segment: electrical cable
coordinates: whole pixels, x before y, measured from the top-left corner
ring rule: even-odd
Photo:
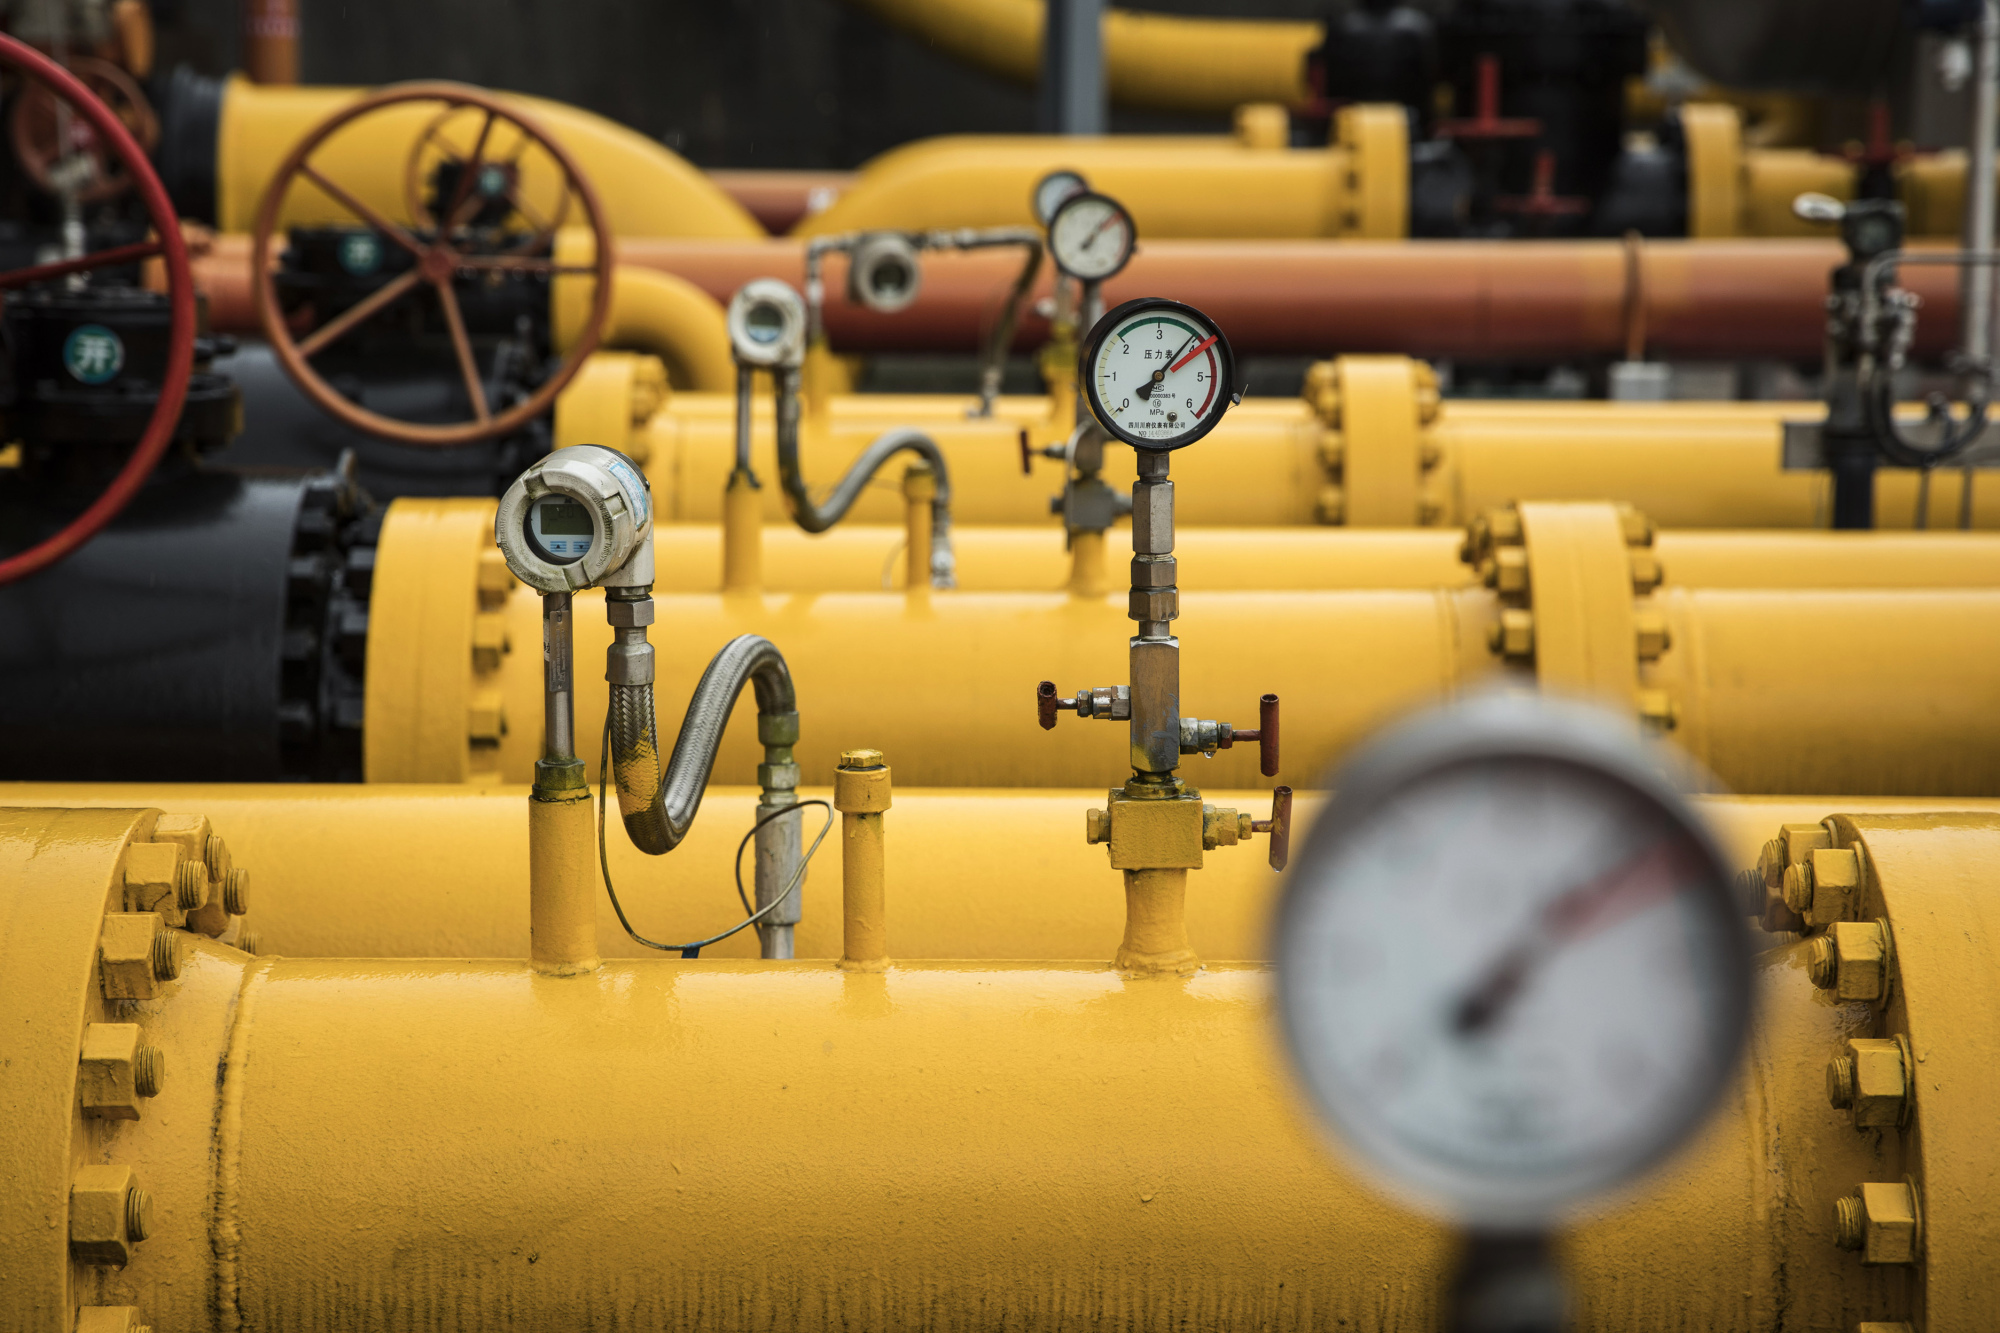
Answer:
[[[802,857],[788,885],[766,906],[751,913],[740,923],[718,934],[694,942],[671,944],[661,943],[642,936],[631,925],[616,894],[608,864],[605,829],[607,804],[607,774],[610,768],[610,720],[607,715],[601,751],[598,802],[597,837],[601,873],[607,893],[623,929],[637,944],[663,952],[679,952],[683,958],[698,958],[700,949],[725,939],[762,920],[791,897],[801,883],[810,862],[833,823],[833,807],[825,799],[813,798],[774,811],[756,821],[739,845],[734,860],[735,886],[747,912],[750,908],[740,875],[743,851],[760,828],[784,815],[815,805],[827,809],[826,822]]]

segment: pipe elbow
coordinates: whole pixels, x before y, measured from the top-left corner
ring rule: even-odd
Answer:
[[[676,274],[620,263],[615,268],[611,306],[600,347],[643,352],[658,356],[668,367],[670,382],[677,388],[701,392],[729,392],[736,381],[724,309],[711,295]],[[560,275],[551,284],[552,332],[558,351],[574,345],[582,331],[593,297],[593,280],[586,276]],[[594,246],[588,232],[569,228],[557,238],[556,253],[559,264],[590,264]]]

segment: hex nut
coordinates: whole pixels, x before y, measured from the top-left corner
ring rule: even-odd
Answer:
[[[151,1218],[151,1197],[136,1186],[132,1169],[127,1166],[88,1165],[78,1169],[73,1179],[69,1213],[70,1250],[78,1262],[123,1265],[130,1263],[132,1246],[147,1237]]]
[[[1241,837],[1243,822],[1237,810],[1204,804],[1203,809],[1203,849],[1207,850],[1236,845]]]
[[[1678,725],[1678,707],[1669,693],[1658,689],[1639,690],[1636,695],[1637,710],[1642,723],[1656,731],[1671,731]]]
[[[106,914],[100,940],[100,968],[102,991],[106,999],[148,1000],[158,995],[158,981],[165,979],[158,964],[159,941],[164,938],[164,921],[160,914],[152,912]]]
[[[1862,888],[1862,868],[1859,855],[1855,850],[1843,848],[1817,848],[1809,851],[1805,861],[1810,867],[1811,893],[1810,910],[1800,909],[1811,925],[1826,925],[1851,917],[1860,908]]]
[[[181,848],[174,842],[162,841],[131,844],[126,850],[123,869],[125,903],[129,910],[141,912],[178,911],[176,877],[181,858]]]
[[[1636,656],[1643,661],[1652,661],[1662,656],[1672,643],[1671,631],[1663,614],[1652,609],[1635,612],[1633,619],[1636,644]]]
[[[835,776],[835,808],[844,814],[880,814],[891,807],[891,773],[880,750],[858,749],[843,752]]]
[[[1177,560],[1172,556],[1144,557],[1135,556],[1130,563],[1130,583],[1133,588],[1171,588],[1175,586],[1177,577]]]
[[[1134,587],[1129,590],[1128,605],[1129,618],[1136,621],[1168,621],[1178,618],[1178,593],[1176,588],[1145,589]]]
[[[1889,981],[1889,957],[1891,945],[1886,922],[1836,922],[1819,938],[1827,943],[1832,959],[1832,980],[1822,987],[1834,990],[1836,1000],[1874,1003],[1886,998]]]
[[[1896,1183],[1863,1183],[1854,1193],[1835,1201],[1835,1242],[1841,1249],[1860,1251],[1864,1265],[1907,1265],[1916,1263],[1920,1239],[1920,1216],[1915,1187],[1907,1180]]]
[[[223,901],[226,912],[232,916],[247,915],[247,889],[249,876],[247,870],[240,868],[233,868],[228,874],[223,884]]]
[[[1829,1062],[1827,1073],[1829,1103],[1836,1109],[1850,1110],[1856,1129],[1891,1127],[1903,1124],[1907,1117],[1909,1090],[1904,1042],[1898,1039],[1850,1038]]]
[[[1488,586],[1494,588],[1501,596],[1526,596],[1530,590],[1531,576],[1527,553],[1524,546],[1498,546],[1492,554],[1491,575]]]
[[[140,1026],[130,1023],[93,1023],[87,1024],[80,1053],[78,1082],[80,1107],[85,1117],[136,1120],[140,1118],[139,1098],[157,1095],[164,1078],[164,1054],[156,1047],[142,1043]]]
[[[1487,641],[1490,650],[1510,660],[1524,660],[1532,657],[1534,650],[1534,624],[1532,612],[1514,608],[1502,609],[1499,622],[1489,628]]]
[[[1636,595],[1650,593],[1663,582],[1664,572],[1659,558],[1648,549],[1640,548],[1629,551],[1633,588]]]
[[[1092,808],[1086,811],[1086,841],[1088,845],[1098,845],[1108,841],[1110,834],[1110,818],[1108,810]]]
[[[1136,554],[1164,555],[1172,552],[1174,544],[1174,513],[1173,482],[1165,480],[1142,480],[1133,487],[1133,548]]]

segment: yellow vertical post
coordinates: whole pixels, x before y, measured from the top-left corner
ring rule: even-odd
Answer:
[[[920,462],[907,467],[903,479],[903,492],[906,504],[906,548],[907,588],[911,591],[928,590],[932,584],[932,548],[934,535],[933,508],[937,493],[937,478],[929,464]]]
[[[762,502],[759,488],[752,474],[745,469],[732,472],[726,487],[723,508],[723,573],[722,590],[726,593],[759,592],[762,584]]]
[[[1185,905],[1187,869],[1145,869],[1124,871],[1127,911],[1124,937],[1115,957],[1115,966],[1131,971],[1185,973],[1199,969],[1200,963],[1187,938]]]
[[[843,827],[843,954],[839,967],[851,971],[881,971],[887,967],[884,840],[883,814],[891,805],[891,775],[880,750],[863,749],[843,752],[835,778],[835,808],[841,812]]]
[[[595,917],[596,864],[589,789],[579,760],[565,763],[540,762],[530,804],[531,959],[535,970],[560,975],[575,975],[591,971],[599,965]]]

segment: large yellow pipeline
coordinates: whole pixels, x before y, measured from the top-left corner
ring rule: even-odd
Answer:
[[[1219,964],[1187,978],[1130,977],[1101,965],[901,964],[880,973],[842,972],[827,963],[616,961],[578,979],[536,975],[523,962],[253,958],[204,938],[181,938],[181,965],[112,1013],[94,960],[150,811],[11,810],[0,815],[0,1004],[0,1108],[10,1129],[0,1232],[0,1324],[31,1333],[100,1328],[391,1327],[431,1322],[541,1329],[604,1322],[637,1329],[738,1329],[800,1323],[943,1328],[1199,1325],[1214,1329],[1433,1327],[1452,1252],[1443,1230],[1382,1201],[1328,1155],[1281,1065],[1263,968]],[[1834,833],[1872,869],[1866,915],[1895,932],[1895,987],[1887,1005],[1833,1004],[1812,982],[1815,940],[1763,955],[1759,1030],[1736,1087],[1704,1132],[1626,1199],[1575,1225],[1561,1245],[1579,1327],[1630,1327],[1668,1314],[1688,1331],[1920,1318],[1926,1333],[1978,1330],[2000,1296],[1989,1107],[2000,1086],[1993,959],[2000,905],[1977,881],[2000,852],[2000,819],[1964,816],[1839,819]],[[1859,1033],[1906,1039],[1922,1076],[1908,1127],[1860,1131],[1826,1103],[1826,1062]],[[131,1119],[80,1119],[77,1051],[89,1022],[133,1021],[173,1072]],[[1837,1205],[1864,1186],[1921,1200],[1923,1239],[1907,1262],[1872,1265],[1835,1247]]]
[[[532,116],[573,155],[592,184],[613,234],[751,239],[766,234],[761,225],[703,174],[654,139],[573,106],[536,97],[502,94]],[[222,231],[250,231],[262,196],[282,161],[307,132],[368,91],[338,86],[268,86],[232,77],[223,94],[216,154],[216,222]],[[412,223],[406,200],[406,167],[420,137],[441,108],[438,104],[412,103],[384,109],[351,124],[326,142],[314,155],[314,164],[325,174],[392,219]],[[358,220],[307,183],[292,189],[281,225],[356,224]],[[553,164],[543,155],[530,153],[522,160],[523,188],[532,197],[553,199],[556,189]],[[468,149],[478,118],[462,115],[454,128],[461,152]]]
[[[529,948],[528,788],[377,784],[300,785],[0,783],[0,806],[158,807],[170,815],[207,816],[239,864],[255,868],[248,917],[262,953],[302,957],[525,957]],[[894,958],[1104,961],[1117,945],[1125,912],[1120,878],[1082,837],[1083,811],[1105,799],[1101,789],[897,789],[887,824],[889,950]],[[741,920],[729,861],[754,816],[755,789],[711,788],[687,840],[664,859],[644,856],[612,825],[606,848],[621,901],[642,933],[673,940],[705,938]],[[1260,854],[1211,854],[1189,885],[1186,912],[1189,941],[1204,959],[1264,959],[1279,881]],[[1938,805],[1914,798],[1741,797],[1699,797],[1696,804],[1733,864],[1750,866],[1779,825],[1817,822],[1828,811],[1914,814]],[[802,888],[803,918],[794,932],[798,958],[840,957],[843,839],[831,834],[816,854]],[[596,949],[606,959],[655,956],[628,938],[600,892],[596,906]],[[1264,814],[1269,790],[1206,788],[1211,803]],[[755,958],[758,940],[748,931],[703,950],[703,957]],[[1293,844],[1299,846],[1323,798],[1306,791],[1295,802]],[[2000,799],[1958,798],[1948,808],[2000,814]],[[810,843],[824,811],[807,812],[804,839]]]
[[[1222,113],[1251,102],[1302,103],[1306,98],[1304,58],[1323,38],[1320,23],[1192,17],[1106,8],[1102,28],[1104,73],[1110,98],[1119,105],[1176,111]],[[857,5],[959,60],[1013,80],[1032,83],[1038,78],[1045,7],[1039,0],[856,0]]]
[[[1222,136],[954,136],[924,140],[896,148],[870,161],[830,207],[801,221],[793,234],[811,236],[860,230],[1035,225],[1030,196],[1037,181],[1054,169],[1081,171],[1094,186],[1127,206],[1141,238],[1342,237],[1391,241],[1408,235],[1409,152],[1407,115],[1400,106],[1345,107],[1336,117],[1332,144],[1324,148],[1263,147]]]
[[[1175,455],[1178,517],[1185,526],[1315,525],[1330,522],[1362,527],[1461,526],[1480,513],[1520,498],[1618,500],[1635,505],[1663,528],[1809,528],[1829,525],[1832,493],[1825,471],[1784,469],[1781,458],[1783,422],[1820,420],[1825,410],[1815,403],[1511,403],[1465,399],[1423,402],[1419,374],[1406,374],[1393,430],[1355,424],[1346,413],[1318,411],[1300,399],[1249,399],[1199,444]],[[1036,444],[1049,432],[1045,398],[1002,398],[993,419],[966,419],[970,399],[943,395],[837,395],[830,402],[831,437],[805,437],[801,452],[808,483],[830,483],[882,431],[900,425],[920,426],[936,439],[952,472],[955,521],[968,524],[1041,524],[1062,481],[1062,465],[1037,458],[1028,476],[1021,470],[1019,440],[1024,428]],[[645,464],[662,520],[716,522],[734,454],[734,399],[730,395],[678,393],[628,438],[629,450]],[[1876,476],[1878,526],[1903,530],[1917,525],[1919,485],[1913,470],[1885,469]],[[1932,479],[1925,515],[1932,528],[1957,524],[1963,473],[1939,468]],[[850,514],[863,523],[899,522],[901,502],[893,488],[869,488]],[[753,466],[763,477],[777,475],[769,400],[761,400],[753,427]],[[2000,486],[1989,481],[1974,488],[1973,526],[2000,529]],[[1114,488],[1130,487],[1135,467],[1131,450],[1107,449],[1104,477]],[[778,487],[765,489],[765,519],[786,520]]]
[[[716,393],[732,392],[736,378],[724,309],[712,296],[677,275],[621,264],[613,273],[611,306],[598,342],[606,350],[590,359],[616,359],[620,351],[657,357],[666,369],[669,384],[677,388]],[[595,280],[577,276],[558,276],[551,285],[552,336],[557,352],[567,351],[576,342],[589,315]],[[591,252],[590,237],[570,231],[557,238],[557,256],[563,262],[589,263]],[[587,381],[566,388],[563,398],[587,398],[618,390]]]
[[[1668,585],[1696,588],[2000,588],[2000,532],[1679,531],[1658,533],[1655,544]],[[1476,573],[1461,560],[1462,532],[1446,529],[1189,528],[1175,534],[1184,587],[1197,591],[1320,589],[1415,589],[1459,586],[1474,581]],[[761,527],[763,586],[773,592],[852,592],[906,587],[904,528],[845,522],[822,534],[809,534],[788,523]],[[1052,591],[1067,588],[1074,564],[1060,527],[1052,519],[1040,527],[964,526],[953,532],[957,585],[965,591]],[[662,591],[709,592],[722,587],[722,528],[711,523],[674,523],[653,529]],[[1132,555],[1129,524],[1108,530],[1102,565],[1114,583]]]

